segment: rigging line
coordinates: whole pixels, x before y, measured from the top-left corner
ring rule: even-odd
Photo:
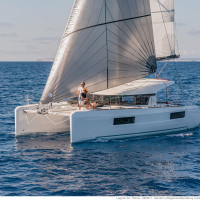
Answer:
[[[92,44],[81,56],[82,57],[95,43],[100,37],[104,34],[105,30],[103,32]],[[92,57],[102,49],[105,45],[104,45],[93,55],[92,56]],[[75,70],[74,70],[72,74],[71,72],[71,75],[78,71],[79,70],[81,69],[79,68]],[[57,86],[61,81],[60,79],[56,84],[53,85],[53,87]],[[66,73],[62,73],[62,77],[67,73],[69,72],[67,71],[64,72]],[[77,62],[76,61],[74,65],[77,65],[75,64],[80,60],[77,60]],[[86,62],[91,59],[91,57],[86,61]]]
[[[55,87],[53,91],[57,90],[60,86],[59,84],[63,82],[64,81],[66,81],[65,85],[66,84],[70,81],[71,81],[72,77],[73,79],[72,73],[71,76],[68,78],[70,79],[64,80],[61,79],[58,83],[56,89]],[[96,53],[92,55],[82,66],[82,67],[92,58],[98,53],[100,52],[98,51],[100,51],[106,46],[104,45],[96,52],[94,52]],[[75,71],[76,73],[79,69],[80,72],[80,68],[79,68]],[[63,76],[65,75],[64,73]]]
[[[53,120],[51,120],[47,115],[43,115],[55,126],[59,124],[61,124],[65,122],[70,120],[70,118],[67,119],[56,123],[57,122],[53,122]],[[52,114],[53,114],[53,113],[52,112]]]
[[[67,36],[80,31],[88,29],[95,27],[106,25],[115,23],[120,22],[127,21],[135,19],[143,18],[146,17],[151,16],[151,14],[147,14],[149,15],[146,15],[135,17],[128,18],[114,21],[106,22],[107,23],[102,23],[95,25],[90,26],[76,30],[72,32],[65,36],[67,37]]]
[[[126,43],[122,40],[120,41],[123,41],[124,44],[132,49],[135,53],[139,54],[139,55],[141,58],[140,58],[135,55],[131,53],[126,49],[115,43],[110,41],[111,40],[107,40],[112,43],[118,47],[119,47],[125,51],[129,53],[134,57],[142,62],[146,64],[145,60],[146,62],[146,58],[143,58],[134,48],[133,50],[133,47]],[[117,37],[119,37],[117,35],[108,29],[108,31]],[[141,57],[142,58],[144,59],[142,61]]]
[[[106,22],[107,24],[107,1],[105,0],[105,21],[106,35],[106,46],[107,60],[107,89],[109,86],[109,69],[108,56],[109,58],[108,51],[108,30]]]
[[[161,3],[160,0],[157,0],[160,6],[161,5],[166,11],[170,12],[169,11],[164,5],[164,4]]]
[[[147,45],[150,51],[150,55],[154,55],[150,46],[146,33],[142,24],[141,20],[139,19],[140,24],[142,28],[145,38],[147,42]],[[136,2],[137,13],[139,14],[138,6]],[[144,5],[144,0],[142,0],[143,2],[143,7]],[[147,25],[147,24],[146,23],[146,25]]]
[[[105,60],[106,57],[105,57],[99,61],[94,65],[87,70],[82,73],[82,75],[83,75],[91,69],[98,65],[99,64],[104,60]],[[64,90],[65,90],[65,88],[61,88],[59,90],[56,89],[60,88],[59,87],[55,88],[54,90],[58,90],[56,91],[56,92],[60,92]],[[72,88],[78,85],[76,84],[70,87]],[[67,86],[67,81],[66,84]],[[104,68],[104,70],[105,70],[105,69]],[[83,81],[84,81],[84,80],[83,79]]]
[[[174,63],[173,63],[175,68],[176,74],[178,78],[179,85],[181,90],[181,93],[183,100],[184,105],[186,105],[186,104],[185,100],[184,95],[182,84],[180,80],[180,78],[176,65],[175,61]]]
[[[167,65],[169,61],[168,59],[167,61],[159,73],[158,72],[157,78],[158,78]]]
[[[89,34],[86,39],[85,41],[84,39],[84,42],[80,45],[83,46],[87,40],[92,33],[94,29],[93,27],[92,32],[91,30]],[[100,12],[97,23],[99,22],[100,18],[103,8],[103,5],[105,4],[102,4]],[[52,83],[49,87],[49,88],[52,87],[53,87],[53,82],[55,81],[56,77],[54,77],[54,80],[53,78]],[[78,36],[79,37],[81,32],[80,31]],[[61,44],[63,41],[64,40],[61,40]],[[66,27],[66,29],[67,29],[67,28]],[[65,29],[65,31],[66,31],[66,30]],[[64,36],[63,35],[63,37],[64,37]],[[80,50],[80,49],[79,48],[79,50]],[[58,50],[58,52],[59,52],[59,51]],[[57,52],[57,54],[58,54],[58,53]],[[62,60],[62,59],[61,58],[61,60]],[[47,92],[46,91],[46,93],[47,93]],[[43,96],[44,96],[44,95],[43,94]]]
[[[180,87],[182,94],[183,101],[186,106],[185,101],[183,91],[181,82],[179,76],[178,71],[175,65],[175,61],[174,64],[174,65],[178,79]],[[166,25],[165,24],[163,15],[161,12],[162,16],[162,17],[165,29],[166,33],[167,33]],[[170,44],[168,34],[167,36],[168,40],[170,49],[172,53],[172,49]],[[160,9],[161,11],[161,6],[159,3]]]
[[[178,104],[179,104],[177,99],[176,96],[171,93],[170,87],[167,86],[166,81],[165,83],[161,76],[160,75],[162,81],[165,85],[168,90],[169,94],[170,92],[170,97],[171,95],[173,99],[174,98],[178,106]]]
[[[133,45],[134,43],[136,47],[137,46],[138,49],[142,52],[140,49],[132,40],[129,36],[130,35],[126,35],[128,34],[118,26],[117,23],[114,23],[115,26],[123,33],[124,33],[124,34],[127,38],[133,42]],[[125,24],[128,28],[132,34],[139,44],[140,44],[140,43],[133,33],[133,31],[129,28],[131,27],[128,27],[126,23]],[[146,54],[146,58],[147,57],[149,56],[149,52],[147,51],[146,53],[146,50],[141,46],[143,50]],[[112,19],[113,20],[114,20],[109,9],[108,10],[110,15]],[[140,36],[140,33],[137,28],[136,26],[136,28],[138,33]],[[143,40],[142,40],[144,44],[145,44]],[[132,22],[134,21],[132,20],[131,20]]]

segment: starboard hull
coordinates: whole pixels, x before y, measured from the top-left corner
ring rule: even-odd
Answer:
[[[82,112],[76,112],[71,115],[71,121],[70,119],[71,127],[71,142],[74,143],[84,142],[89,140],[100,139],[118,139],[134,137],[143,136],[162,134],[171,133],[176,133],[181,131],[185,131],[196,128],[199,125],[200,121],[199,107],[195,106],[189,107],[175,107],[157,108],[135,109],[111,110],[104,111]],[[174,113],[179,113],[180,116],[176,116]]]

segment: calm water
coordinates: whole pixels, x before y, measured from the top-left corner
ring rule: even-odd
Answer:
[[[38,135],[26,136],[15,138],[14,131],[14,107],[25,104],[25,95],[29,94],[33,102],[38,102],[52,64],[48,63],[0,63],[0,103],[1,107],[0,116],[0,195],[63,195],[67,196],[76,195],[80,196],[91,195],[200,195],[200,127],[192,132],[163,136],[158,136],[135,139],[112,141],[99,141],[70,146],[70,137],[68,133],[52,135]],[[188,104],[195,104],[200,106],[200,63],[175,63],[181,80],[184,93],[184,98]],[[171,62],[162,74],[162,78],[169,78],[179,83],[174,66]],[[182,99],[180,87],[173,87],[170,92],[171,96],[179,101],[183,100]],[[161,68],[163,64],[161,62],[158,67]]]

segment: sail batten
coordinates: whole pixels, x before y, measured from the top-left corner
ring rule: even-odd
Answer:
[[[154,41],[152,25],[151,12],[150,4],[149,0],[75,0],[74,6],[66,28],[56,57],[41,99],[42,103],[57,102],[75,96],[77,88],[82,81],[85,81],[90,92],[95,92],[118,86],[128,82],[136,80],[153,73],[156,71],[156,62]]]
[[[93,28],[100,26],[103,26],[114,23],[126,21],[134,19],[137,19],[145,17],[152,16],[150,15],[151,14],[147,15],[135,17],[124,19],[114,21],[110,21],[105,23],[98,24],[91,26],[90,26],[80,29],[74,31],[65,36],[66,37],[70,35],[71,34],[81,31],[88,29]]]

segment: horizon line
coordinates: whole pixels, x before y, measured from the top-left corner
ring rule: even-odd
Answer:
[[[0,59],[0,62],[54,62],[53,58],[52,60],[47,60],[43,59],[45,60],[23,60],[19,61],[21,60],[15,61],[5,61],[7,60],[3,61],[4,60],[1,61]],[[173,62],[176,61],[174,62],[192,61],[200,62],[200,58],[183,58],[181,59],[169,60],[169,62]],[[157,61],[160,62],[165,62],[165,60],[161,61]]]

